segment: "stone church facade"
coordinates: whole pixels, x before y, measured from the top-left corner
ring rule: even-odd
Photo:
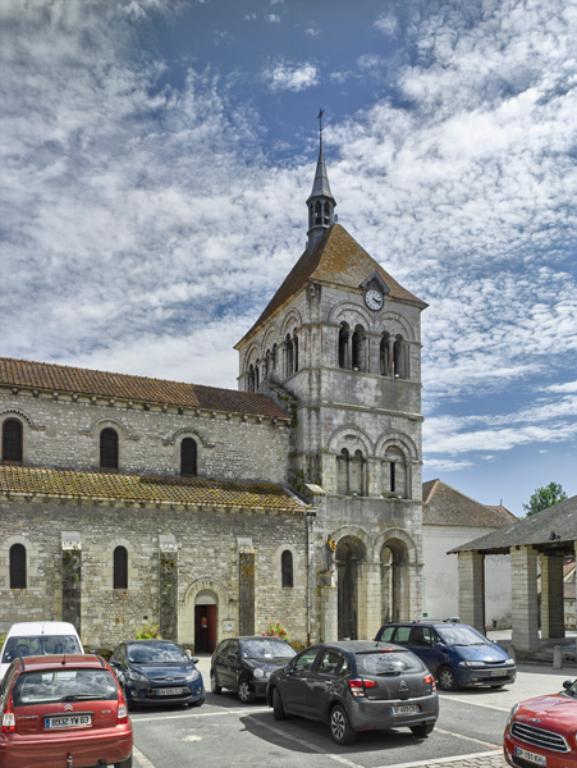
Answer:
[[[274,621],[284,625],[292,638],[303,641],[372,637],[384,619],[417,617],[421,612],[422,526],[421,481],[420,313],[427,305],[397,283],[337,222],[324,160],[322,143],[310,198],[308,246],[252,328],[239,342],[239,391],[0,358],[0,512],[4,534],[0,543],[0,633],[16,620],[61,619],[74,621],[87,643],[107,646],[132,635],[144,624],[159,624],[162,634],[206,651],[223,637],[264,631]]]

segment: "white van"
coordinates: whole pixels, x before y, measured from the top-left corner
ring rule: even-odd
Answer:
[[[13,624],[7,635],[0,654],[0,681],[2,680],[11,662],[17,657],[56,654],[83,654],[84,652],[78,633],[73,625],[65,622],[44,621],[42,622],[25,622]]]

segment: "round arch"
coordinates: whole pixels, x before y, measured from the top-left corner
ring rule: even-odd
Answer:
[[[356,536],[349,533],[339,537],[336,543],[335,552],[335,560],[337,575],[337,638],[354,640],[366,635],[366,619],[364,609],[366,605],[366,562],[368,550],[363,540]]]
[[[400,447],[406,454],[408,460],[417,461],[419,458],[418,450],[416,444],[410,436],[398,431],[388,431],[377,438],[375,445],[375,456],[383,456],[388,448],[394,446]]]
[[[287,333],[292,334],[295,328],[301,328],[303,324],[300,313],[293,306],[283,320],[281,326],[280,338],[284,339]]]
[[[349,326],[353,327],[359,324],[363,325],[366,331],[370,330],[373,324],[372,319],[366,311],[360,305],[349,302],[343,302],[336,305],[332,308],[328,318],[328,322],[337,326],[342,322],[346,322]]]
[[[345,435],[351,435],[359,441],[365,450],[367,458],[373,455],[373,444],[369,437],[355,425],[346,425],[335,430],[329,439],[328,444],[328,451],[337,455],[342,447],[347,447],[344,441]]]
[[[413,328],[406,318],[395,312],[388,311],[382,314],[379,318],[379,327],[384,331],[388,331],[393,337],[400,333],[407,341],[415,341],[415,333]]]
[[[222,621],[228,608],[228,593],[224,586],[218,581],[209,577],[196,579],[189,584],[184,593],[179,612],[178,642],[194,645],[195,652],[209,652],[210,645],[216,645],[222,638]],[[208,647],[198,648],[199,641],[207,643]]]

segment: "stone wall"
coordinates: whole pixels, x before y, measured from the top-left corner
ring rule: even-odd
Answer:
[[[247,509],[231,511],[181,508],[159,509],[43,500],[1,500],[0,506],[3,528],[11,534],[0,543],[0,633],[6,631],[14,621],[62,619],[63,532],[79,534],[81,557],[81,634],[87,646],[110,646],[133,635],[144,624],[160,624],[161,544],[168,539],[175,541],[174,558],[177,565],[176,588],[178,611],[174,624],[180,642],[194,644],[194,608],[196,595],[207,590],[215,594],[218,604],[218,639],[238,633],[239,551],[252,551],[255,556],[255,629],[261,633],[270,622],[281,622],[293,638],[305,641],[306,635],[306,523],[304,516],[265,512]],[[10,546],[16,542],[25,544],[28,555],[28,587],[24,590],[9,590],[8,555]],[[113,550],[118,545],[126,546],[128,553],[128,590],[113,590]],[[287,548],[293,552],[295,580],[293,589],[281,587],[280,555]]]

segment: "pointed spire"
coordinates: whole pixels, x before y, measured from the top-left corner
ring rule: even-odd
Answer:
[[[319,152],[312,191],[307,201],[309,213],[308,245],[309,249],[335,221],[334,207],[337,205],[330,188],[324,155],[323,142],[323,121],[324,110],[320,109],[318,117],[319,121]]]

